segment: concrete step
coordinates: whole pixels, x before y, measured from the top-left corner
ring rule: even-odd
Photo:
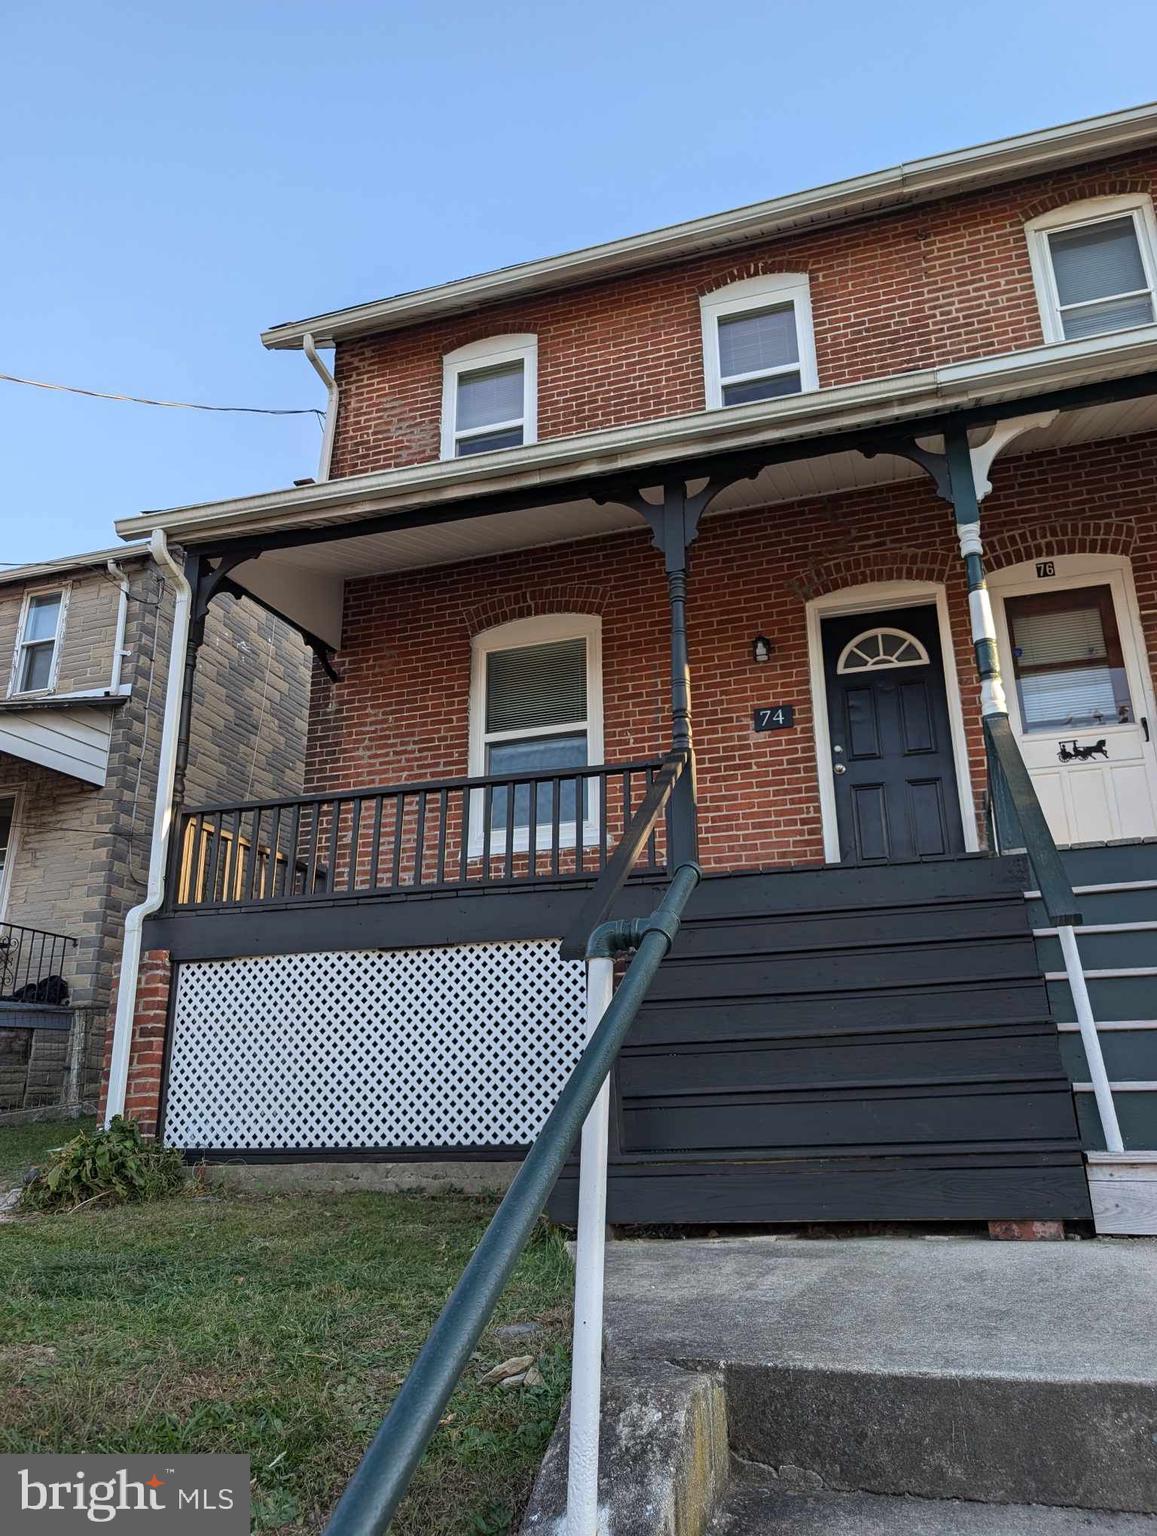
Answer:
[[[735,1469],[730,1486],[708,1529],[708,1536],[1095,1536],[1156,1536],[1157,1517],[1090,1510],[1019,1504],[986,1504],[964,1501],[818,1491],[787,1492],[781,1480],[761,1468]]]
[[[1157,1244],[1144,1241],[1004,1244],[976,1239],[815,1241],[765,1238],[612,1244],[608,1269],[608,1352],[620,1368],[659,1360],[722,1376],[730,1447],[739,1460],[777,1469],[799,1469],[823,1490],[1157,1514]]]

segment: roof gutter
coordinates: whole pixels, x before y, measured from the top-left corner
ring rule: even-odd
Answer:
[[[334,345],[338,339],[392,330],[488,304],[689,258],[720,246],[777,237],[803,227],[875,213],[1134,149],[1157,138],[1157,104],[1147,105],[905,163],[895,167],[621,239],[273,327],[261,333],[264,345],[270,349],[303,348],[307,334],[318,345]]]

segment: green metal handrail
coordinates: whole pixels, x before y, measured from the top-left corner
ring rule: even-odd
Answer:
[[[983,717],[986,740],[994,827],[999,841],[1001,825],[1010,829],[1024,847],[1051,922],[1059,928],[1080,926],[1081,916],[1074,892],[1006,714],[991,714]]]
[[[331,1517],[326,1536],[382,1536],[394,1515],[450,1397],[468,1363],[626,1037],[657,970],[671,946],[687,904],[701,877],[698,866],[688,862],[675,871],[669,886],[651,918],[633,926],[637,940],[634,956],[583,1054],[428,1337],[386,1417]]]

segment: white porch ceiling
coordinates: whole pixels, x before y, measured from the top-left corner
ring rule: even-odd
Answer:
[[[342,586],[347,579],[457,563],[482,557],[594,537],[640,527],[638,516],[626,508],[580,500],[422,527],[381,532],[272,551],[236,568],[232,578],[334,646],[340,644]],[[768,467],[755,480],[739,482],[718,497],[711,512],[717,515],[913,479],[923,473],[909,462],[884,453],[870,460],[855,452],[842,452]],[[1061,413],[1048,429],[1036,429],[1013,441],[996,462],[1009,458],[1157,430],[1157,396]]]

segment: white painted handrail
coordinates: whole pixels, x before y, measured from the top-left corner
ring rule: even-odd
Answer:
[[[1120,1152],[1124,1150],[1111,1087],[1105,1065],[1099,1036],[1073,926],[1058,926],[1056,930],[1064,959],[1066,973],[1073,1001],[1106,1146],[1108,1152]]]
[[[610,1081],[608,1077],[590,1111],[582,1130],[576,1258],[566,1536],[595,1536],[598,1531],[598,1472],[601,1395]],[[613,959],[597,958],[587,961],[587,1039],[591,1037],[611,1002],[613,991]]]

